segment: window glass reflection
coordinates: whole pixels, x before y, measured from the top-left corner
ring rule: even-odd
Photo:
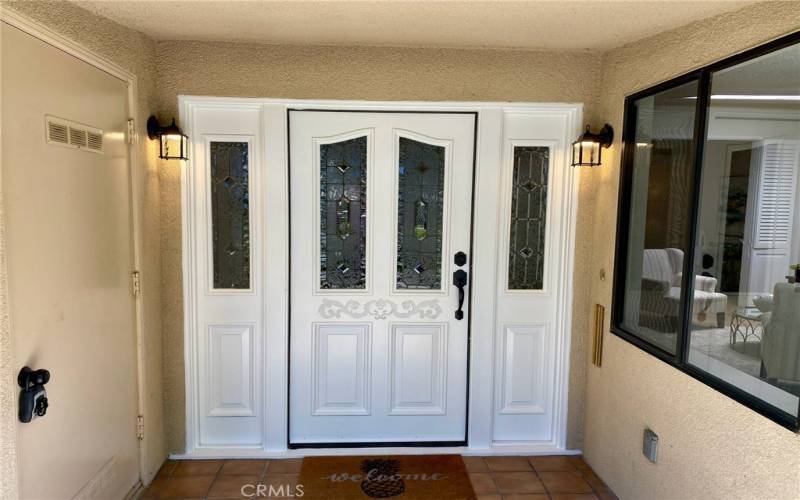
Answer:
[[[800,391],[800,284],[795,283],[793,266],[800,264],[800,207],[798,187],[798,167],[800,155],[800,46],[796,45],[712,74],[707,134],[704,153],[696,245],[689,362],[789,413],[797,414]]]
[[[689,219],[690,197],[693,174],[694,150],[693,142],[696,101],[698,82],[694,81],[684,85],[635,101],[636,123],[633,169],[623,321],[625,329],[661,349],[674,354],[680,325],[682,290],[681,279],[690,231]]]

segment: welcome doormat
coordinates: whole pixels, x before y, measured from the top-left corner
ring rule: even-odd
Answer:
[[[303,486],[303,499],[339,499],[343,500],[381,498],[404,500],[429,499],[457,499],[472,500],[476,498],[461,455],[427,455],[421,456],[403,455],[399,456],[362,456],[306,457],[303,461],[298,484]]]

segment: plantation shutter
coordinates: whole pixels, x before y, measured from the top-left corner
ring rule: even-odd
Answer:
[[[761,150],[761,164],[758,189],[758,202],[755,221],[753,249],[788,249],[791,243],[798,165],[798,141],[768,140],[763,142]]]

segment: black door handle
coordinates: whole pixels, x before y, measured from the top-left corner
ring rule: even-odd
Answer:
[[[464,316],[463,310],[462,310],[465,297],[464,287],[467,285],[467,272],[461,269],[458,269],[453,274],[453,285],[458,288],[458,308],[455,312],[455,320],[462,320]]]

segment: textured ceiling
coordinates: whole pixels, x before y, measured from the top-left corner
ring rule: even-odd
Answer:
[[[76,4],[160,40],[181,39],[296,44],[519,48],[571,50],[612,48],[701,19],[742,7],[752,1],[617,1],[609,0],[587,1],[409,1],[401,0],[363,1],[121,0],[71,0]]]

